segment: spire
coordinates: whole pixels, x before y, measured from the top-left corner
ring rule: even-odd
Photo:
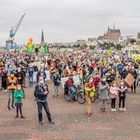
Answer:
[[[41,41],[41,43],[44,43],[44,33],[42,29]]]

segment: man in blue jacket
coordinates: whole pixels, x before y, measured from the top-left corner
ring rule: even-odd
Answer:
[[[49,109],[48,103],[47,100],[47,96],[49,92],[48,87],[48,85],[47,85],[42,77],[40,77],[39,80],[38,84],[35,86],[35,90],[34,93],[35,99],[37,103],[38,111],[38,116],[39,124],[43,125],[43,124],[42,120],[43,121],[42,112],[42,108],[43,106],[45,111],[50,124],[54,124],[54,122],[52,120],[51,115]]]

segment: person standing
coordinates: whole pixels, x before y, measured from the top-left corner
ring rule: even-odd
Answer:
[[[21,84],[20,86],[18,83],[17,88],[14,92],[14,96],[16,109],[16,114],[15,118],[18,118],[19,116],[19,110],[20,112],[21,118],[24,119],[26,118],[23,116],[22,109],[22,100],[24,96],[24,93],[22,89],[21,88]]]
[[[108,83],[107,83],[105,78],[103,77],[99,86],[99,98],[101,102],[101,111],[104,112],[105,112],[105,108],[106,102],[108,99],[108,90],[109,88]]]
[[[54,80],[53,78],[54,86],[54,90],[53,97],[57,97],[59,93],[60,86],[61,82],[61,78],[59,74],[59,73],[58,69],[54,75]]]
[[[48,87],[48,86],[44,81],[43,77],[40,77],[39,80],[38,84],[35,86],[35,89],[34,94],[38,109],[38,116],[39,124],[43,125],[43,121],[42,123],[43,119],[42,112],[42,107],[44,107],[46,114],[50,124],[54,124],[54,122],[52,120],[51,115],[49,109],[47,98],[49,92]]]
[[[24,74],[23,71],[22,72],[20,67],[18,67],[17,72],[15,75],[17,78],[17,83],[21,85],[23,89]]]
[[[33,80],[34,68],[30,66],[29,67],[28,72],[29,76],[28,74],[29,78],[29,86],[32,87],[33,85]]]
[[[7,87],[7,73],[5,69],[3,67],[1,73],[2,80],[1,85],[2,83],[2,90],[6,91]]]
[[[119,88],[117,86],[115,82],[113,82],[109,90],[110,94],[111,102],[111,111],[116,111],[116,107],[115,109],[116,105],[116,99],[118,95]]]
[[[121,84],[119,92],[119,110],[122,111],[126,111],[125,106],[125,102],[127,90],[127,88],[122,81]]]
[[[85,95],[86,93],[85,97],[86,95],[87,107],[87,115],[88,117],[92,115],[91,107],[92,103],[92,99],[95,93],[95,88],[93,80],[93,78],[90,78],[86,84],[85,85]]]
[[[134,67],[132,67],[129,72],[130,72],[130,73],[134,78],[135,80],[132,86],[131,87],[132,94],[133,92],[136,93],[136,89],[137,87],[136,83],[137,77],[138,76],[136,71]]]
[[[17,71],[15,75],[17,78],[17,84],[20,84],[24,94],[24,99],[25,97],[25,93],[23,87],[24,89],[24,80],[25,76],[23,71],[22,71],[20,67],[19,68],[18,66]]]
[[[45,81],[47,77],[47,76],[43,68],[41,68],[40,71],[37,72],[36,78],[37,80],[36,79],[37,83],[39,82],[39,78],[42,77],[43,77],[44,82]]]
[[[12,97],[12,102],[11,107],[14,108],[14,90],[16,90],[17,81],[17,77],[15,77],[13,72],[11,72],[9,77],[8,78],[8,92],[9,96],[7,109],[10,110],[10,105],[11,99]]]

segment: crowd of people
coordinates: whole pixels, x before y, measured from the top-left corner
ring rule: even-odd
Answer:
[[[25,118],[22,112],[22,99],[26,98],[26,94],[24,90],[27,86],[26,80],[28,79],[29,83],[28,86],[32,87],[35,86],[34,91],[34,96],[37,103],[38,111],[38,115],[39,123],[42,124],[42,107],[44,107],[46,113],[49,121],[51,124],[55,124],[52,120],[48,105],[47,98],[49,92],[48,87],[49,85],[47,81],[49,78],[53,84],[53,91],[52,96],[56,98],[60,94],[60,90],[61,82],[64,77],[69,77],[65,83],[65,87],[67,87],[70,92],[72,101],[74,101],[77,90],[76,89],[77,87],[73,78],[73,76],[79,75],[81,88],[85,94],[87,105],[87,110],[86,115],[91,117],[93,108],[92,105],[92,100],[97,93],[101,102],[101,112],[105,112],[107,102],[111,101],[111,111],[114,112],[116,111],[116,99],[119,99],[119,111],[126,111],[125,101],[127,94],[128,88],[131,88],[132,93],[136,93],[139,85],[140,79],[140,75],[139,70],[140,66],[140,62],[128,57],[126,53],[115,51],[109,54],[108,51],[98,50],[92,52],[85,50],[76,50],[71,52],[66,51],[64,52],[50,52],[43,56],[38,54],[31,54],[27,52],[1,52],[0,55],[1,79],[1,88],[4,92],[8,92],[8,98],[7,109],[9,110],[16,107],[16,118],[18,117],[20,111],[21,118]],[[134,79],[134,80],[131,86],[125,81],[126,78],[130,73]],[[50,74],[45,74],[47,70]]]

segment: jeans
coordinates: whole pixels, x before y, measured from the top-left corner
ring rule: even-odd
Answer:
[[[125,108],[125,97],[119,97],[119,108],[122,108],[120,107]]]
[[[33,76],[29,76],[29,86],[32,87],[33,85]]]
[[[8,102],[8,106],[6,107],[10,108],[11,98],[12,100],[11,108],[12,107],[14,106],[14,91],[13,90],[9,90],[8,93],[9,97]]]
[[[54,74],[50,74],[50,78],[53,82],[54,80]]]
[[[117,98],[113,98],[112,100],[111,98],[111,108],[114,109],[115,109],[116,99]]]
[[[16,116],[18,116],[19,115],[19,111],[21,116],[23,116],[22,111],[22,103],[15,103],[16,109]]]
[[[73,95],[76,91],[76,90],[75,86],[68,86],[68,90],[72,92]]]
[[[76,90],[77,91],[75,86],[70,86],[69,85],[68,90],[71,91],[71,98],[72,100],[75,96],[76,94]]]
[[[133,85],[131,86],[132,94],[133,92],[136,93],[136,80],[135,80]]]
[[[37,102],[38,112],[38,118],[39,122],[42,122],[43,118],[42,113],[42,107],[44,107],[47,117],[50,123],[51,122],[52,122],[51,114],[50,113],[48,103],[47,101],[43,102]]]

